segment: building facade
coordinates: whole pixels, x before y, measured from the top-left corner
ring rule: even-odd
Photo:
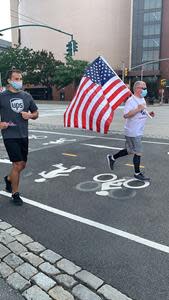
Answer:
[[[84,0],[86,1],[78,0],[71,1],[69,0],[47,0],[49,1],[41,0],[19,0],[21,1],[11,0],[12,11],[11,15],[12,25],[23,24],[45,24],[64,31],[73,35],[74,39],[78,42],[78,52],[76,52],[75,58],[90,61],[101,55],[106,59],[113,68],[121,70],[123,61],[127,67],[129,66],[130,34],[130,22],[131,0]],[[23,47],[33,48],[35,50],[39,50],[43,49],[52,51],[57,59],[64,60],[64,56],[66,52],[66,45],[70,40],[70,36],[45,28],[35,27],[20,28],[20,46]],[[12,30],[12,38],[13,44],[18,44],[18,30]],[[18,12],[18,19],[16,18],[17,14],[14,12]]]
[[[135,76],[141,77],[145,79],[151,87],[152,90],[155,91],[156,96],[160,87],[160,83],[162,78],[169,79],[169,59],[162,62],[157,60],[169,58],[169,17],[169,0],[133,0],[132,28],[131,69],[134,70],[130,72],[131,79],[132,77],[134,81]],[[144,65],[137,68],[135,67],[144,63]],[[151,61],[156,61],[151,64],[147,63]]]
[[[5,50],[10,47],[11,47],[12,43],[11,45],[11,42],[1,39],[0,40],[0,52],[1,52]]]

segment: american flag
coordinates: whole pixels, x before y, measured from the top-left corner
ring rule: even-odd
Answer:
[[[88,66],[84,75],[80,83],[76,93],[73,99],[67,108],[64,114],[64,127],[81,128],[96,131],[96,132],[107,133],[113,118],[113,112],[126,98],[130,96],[131,92],[130,91],[123,82],[111,68],[103,58],[99,56],[96,60],[95,60]]]

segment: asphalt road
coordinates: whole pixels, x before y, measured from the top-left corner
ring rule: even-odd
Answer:
[[[54,131],[48,130],[30,131],[30,151],[28,165],[21,178],[21,190],[25,203],[22,208],[13,206],[8,195],[3,192],[4,186],[1,180],[0,212],[2,218],[47,247],[66,257],[104,280],[123,293],[136,300],[164,300],[169,299],[169,222],[168,218],[169,206],[168,202],[169,198],[168,178],[169,140],[152,139],[148,138],[144,139],[144,156],[142,162],[142,166],[147,175],[151,177],[151,182],[149,186],[142,185],[133,179],[132,157],[126,157],[116,162],[115,168],[113,172],[108,169],[106,155],[116,151],[124,146],[123,135],[103,136],[78,130],[67,130],[59,129]],[[2,161],[0,171],[1,178],[8,173],[10,166],[7,161]]]
[[[24,300],[24,299],[19,292],[18,292],[13,289],[6,283],[4,279],[0,278],[0,299],[3,300]]]

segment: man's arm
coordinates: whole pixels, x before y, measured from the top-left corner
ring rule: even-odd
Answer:
[[[37,111],[30,113],[32,112],[26,112],[22,111],[21,114],[23,118],[23,119],[27,120],[31,119],[36,120],[38,118],[39,114],[39,112]]]
[[[125,119],[130,118],[134,116],[139,112],[140,112],[145,109],[145,106],[143,105],[138,105],[136,109],[134,109],[123,115],[123,116]]]

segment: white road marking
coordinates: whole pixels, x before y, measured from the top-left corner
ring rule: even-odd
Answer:
[[[143,245],[160,251],[162,252],[169,253],[169,247],[162,244],[151,241],[140,237],[129,233],[101,223],[85,218],[57,209],[29,199],[24,197],[22,197],[23,201],[24,202],[32,206],[34,206],[46,211],[56,214],[64,217],[87,225],[93,227],[110,233],[127,239]],[[0,194],[6,196],[10,198],[11,194],[1,190]]]
[[[62,153],[62,155],[66,156],[77,157],[77,155],[75,154],[66,153]]]
[[[134,165],[132,164],[125,164],[125,165],[130,167],[134,167]],[[140,165],[140,168],[146,168],[144,166]]]
[[[0,163],[12,164],[12,162],[10,160],[6,159],[0,159]]]
[[[93,136],[89,135],[84,135],[68,133],[58,132],[45,131],[37,130],[28,130],[31,132],[36,132],[48,134],[61,135],[65,135],[79,137],[91,138],[91,139],[95,138],[99,139],[114,140],[121,141],[125,141],[125,139],[119,138],[106,137],[94,135]],[[169,143],[165,142],[156,142],[143,140],[143,143],[153,144],[162,145],[168,145],[169,147]]]
[[[87,144],[83,144],[81,145],[91,146],[89,147],[103,148],[117,150],[122,150],[123,148],[112,147],[101,145]]]

